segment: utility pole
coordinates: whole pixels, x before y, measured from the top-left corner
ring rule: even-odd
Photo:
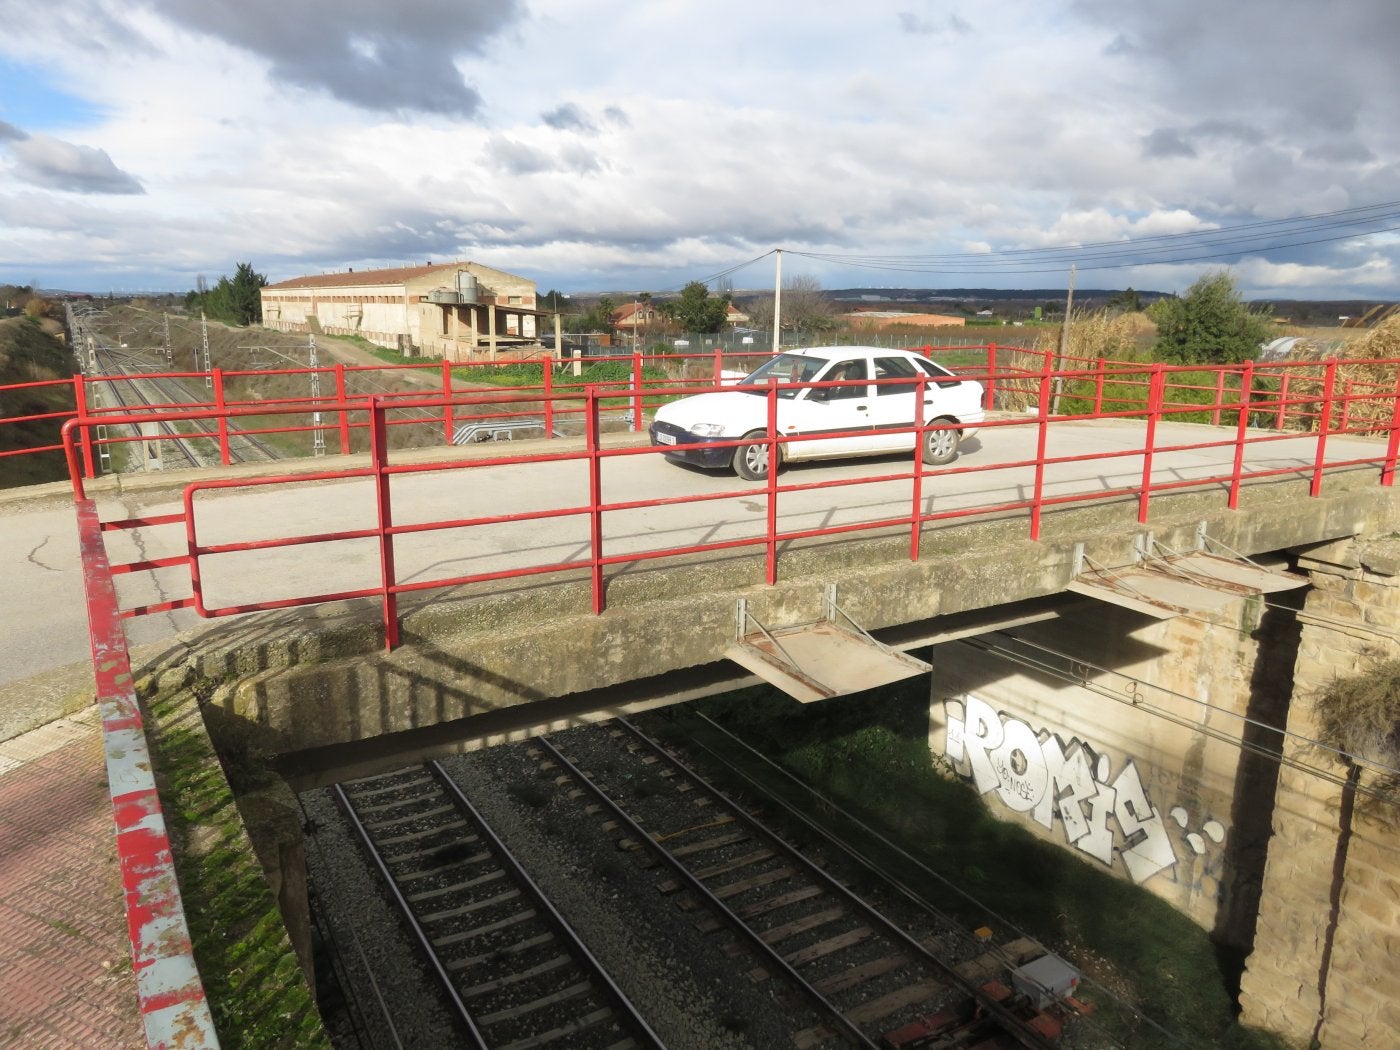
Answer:
[[[782,279],[781,274],[781,265],[782,249],[775,249],[776,264],[775,273],[775,291],[773,324],[772,351],[776,354],[780,347],[780,320]]]
[[[310,392],[314,408],[312,416],[313,432],[313,456],[325,456],[325,437],[322,428],[322,413],[319,408],[320,392],[320,378],[315,333],[309,333]]]
[[[212,390],[212,369],[207,330],[207,322],[205,313],[201,309],[201,324],[202,358],[201,370],[206,373],[206,387]]]
[[[173,349],[170,332],[169,317],[168,312],[163,315],[164,323],[164,349],[168,372],[174,370],[173,361]]]
[[[1069,274],[1066,308],[1055,366],[1055,375],[1053,381],[1053,395],[1050,415],[1059,414],[1059,408],[1063,379],[1059,373],[1063,367],[1063,359],[1069,347],[1076,269],[1072,263]]]

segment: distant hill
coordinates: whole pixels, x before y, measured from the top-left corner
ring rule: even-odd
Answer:
[[[62,339],[46,330],[41,324],[26,317],[0,319],[0,387],[69,378],[73,372],[73,359]],[[61,449],[28,455],[0,456],[0,489],[67,479],[68,474],[65,459]],[[0,416],[10,418],[73,410],[74,402],[71,386],[65,385],[29,387],[0,394]],[[38,421],[0,424],[0,452],[58,444],[61,440],[61,418]]]

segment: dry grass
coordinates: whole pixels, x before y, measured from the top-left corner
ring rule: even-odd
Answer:
[[[1400,316],[1395,316],[1368,330],[1338,330],[1357,333],[1351,338],[1320,343],[1305,342],[1294,356],[1298,359],[1321,363],[1335,357],[1339,363],[1336,379],[1336,392],[1352,394],[1345,415],[1348,429],[1354,432],[1374,432],[1388,429],[1396,411],[1397,371],[1400,367]],[[1303,397],[1320,397],[1325,389],[1320,367],[1315,378],[1311,375],[1294,384],[1293,391]],[[1341,418],[1334,418],[1333,426],[1341,426]]]
[[[1358,764],[1382,767],[1373,786],[1378,791],[1392,795],[1400,790],[1400,778],[1390,771],[1400,767],[1400,659],[1376,659],[1365,673],[1335,679],[1315,696],[1320,737],[1324,743],[1339,750]],[[1391,805],[1368,806],[1366,810],[1393,826],[1395,819]]]
[[[1117,361],[1142,360],[1156,335],[1156,325],[1143,313],[1113,313],[1099,311],[1075,311],[1072,317],[1066,346],[1063,352],[1065,368],[1087,367],[1089,363],[1101,358]],[[1026,373],[1025,377],[998,381],[998,409],[1015,412],[1024,411],[1037,403],[1040,380],[1039,375],[1047,354],[1054,356],[1060,348],[1062,329],[1039,331],[1033,347],[998,356],[999,367],[1005,367]]]

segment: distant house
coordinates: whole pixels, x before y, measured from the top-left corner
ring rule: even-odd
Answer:
[[[551,313],[537,309],[537,293],[534,281],[472,262],[455,262],[388,269],[340,272],[298,277],[261,288],[263,326],[276,330],[358,336],[409,355],[421,354],[458,362],[496,353],[501,349],[539,345],[539,319]]]
[[[747,324],[750,320],[750,316],[741,310],[732,302],[732,301],[727,305],[726,319],[726,323],[732,325],[742,325]]]
[[[949,315],[901,311],[868,310],[848,313],[843,316],[853,327],[865,327],[881,329],[897,325],[920,327],[965,326],[966,318],[961,315]]]
[[[635,301],[626,304],[614,311],[610,316],[610,321],[614,330],[627,335],[629,340],[635,340],[641,332],[665,323],[665,316],[650,302]]]

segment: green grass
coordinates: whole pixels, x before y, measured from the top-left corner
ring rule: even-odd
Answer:
[[[917,886],[968,929],[990,924],[1000,940],[1010,939],[1012,926],[1076,960],[1094,960],[1098,978],[1187,1045],[1242,1050],[1273,1050],[1284,1045],[1269,1035],[1239,1027],[1230,989],[1237,976],[1205,932],[1162,900],[991,814],[972,789],[942,773],[927,748],[927,687],[903,686],[834,704],[799,705],[767,689],[748,690],[695,705],[861,821],[901,844],[922,866],[914,865],[759,764],[746,762],[747,771],[793,803],[819,812],[821,820],[909,885]],[[1095,1020],[1134,1048],[1181,1046],[1147,1025],[1134,1031],[1134,1017],[1104,1008]],[[677,731],[693,740],[706,741],[733,761],[736,749],[677,707]],[[942,880],[932,883],[925,868]]]
[[[1226,375],[1224,389],[1217,396],[1217,372],[1172,371],[1167,373],[1163,394],[1163,418],[1171,422],[1212,423],[1233,427],[1238,421],[1238,411],[1222,410],[1218,414],[1206,407],[1197,410],[1195,406],[1212,406],[1218,399],[1225,403],[1238,402],[1240,389],[1238,376]],[[1120,412],[1146,413],[1149,396],[1150,367],[1144,366],[1142,372],[1131,379],[1107,377],[1102,385],[1102,411],[1107,413]],[[1063,414],[1088,415],[1095,411],[1097,384],[1093,377],[1067,380],[1060,395],[1059,408]],[[1251,402],[1265,401],[1277,394],[1278,382],[1270,377],[1255,377],[1251,385]],[[1257,415],[1272,417],[1273,409],[1261,407]]]
[[[184,691],[154,698],[150,704],[151,747],[196,959],[221,1045],[227,1050],[329,1050],[330,1046],[262,869],[247,842],[235,799],[201,723],[198,701]]]
[[[71,375],[73,359],[60,341],[46,333],[36,321],[25,317],[0,320],[0,386],[63,379]],[[61,449],[37,453],[0,456],[0,488],[21,486],[65,480],[68,476],[65,456]],[[0,417],[11,419],[54,412],[75,413],[74,391],[70,382],[7,392],[0,407]],[[60,444],[63,418],[44,420],[0,423],[0,453]]]

